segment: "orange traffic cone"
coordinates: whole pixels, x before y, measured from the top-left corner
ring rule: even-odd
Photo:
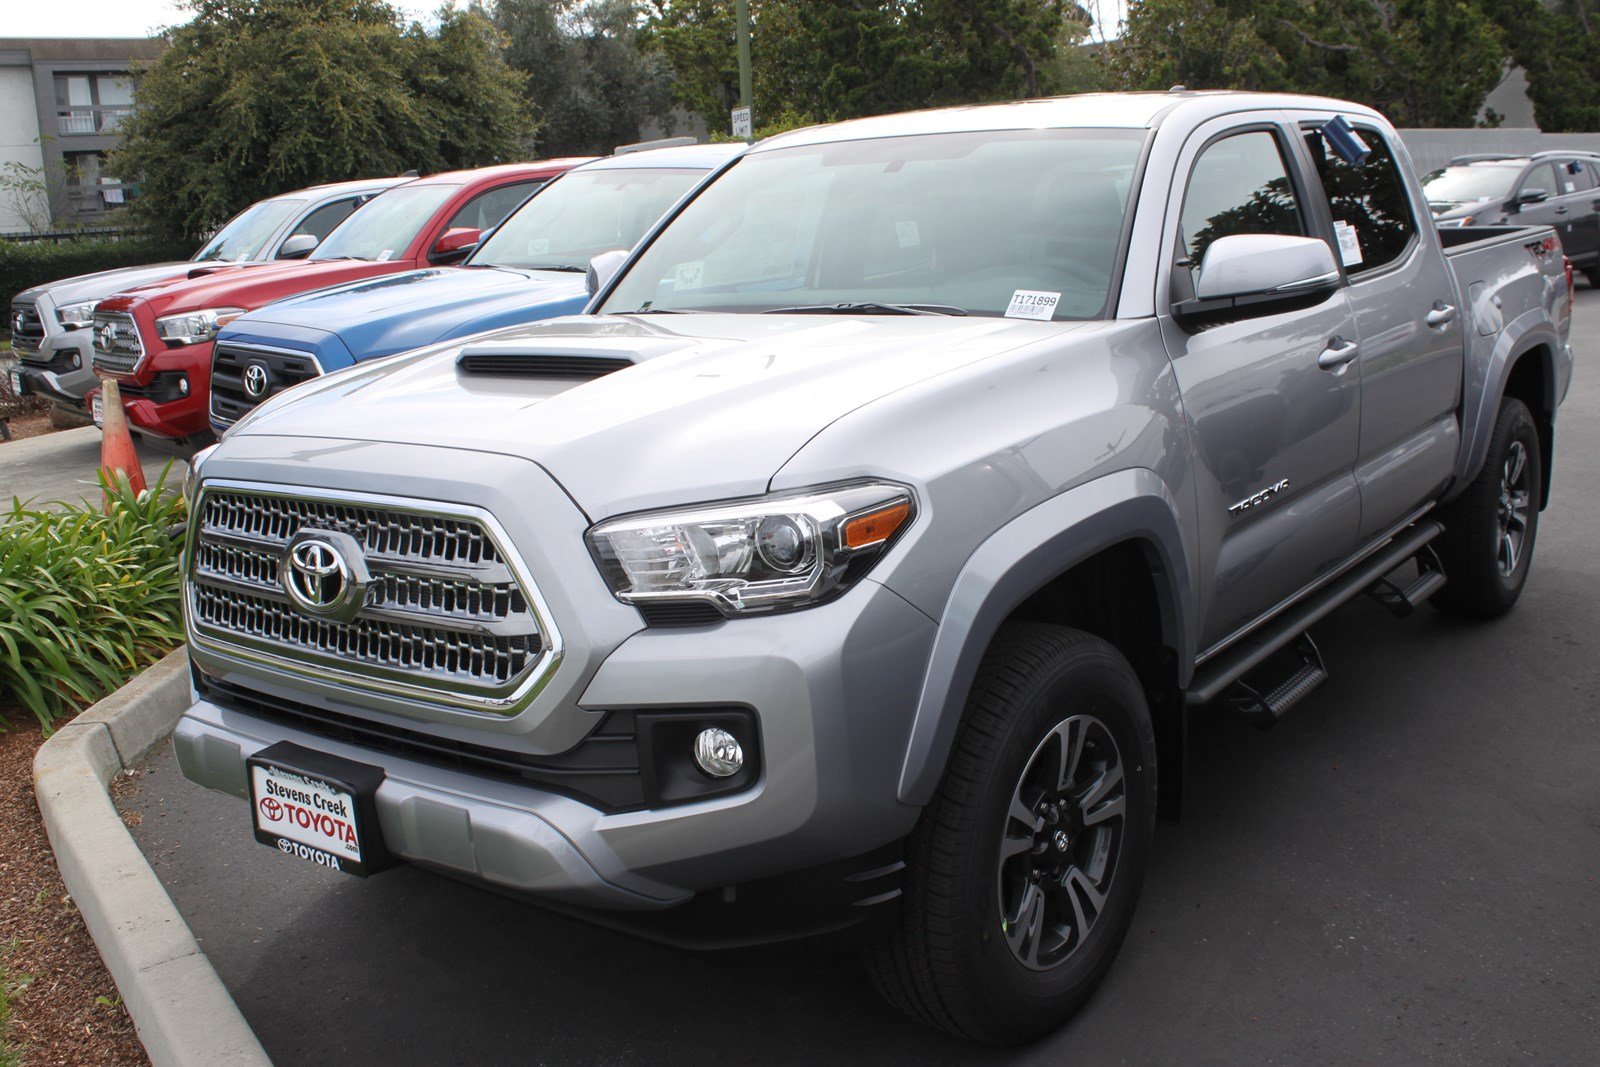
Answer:
[[[123,475],[135,492],[145,491],[147,487],[140,462],[128,427],[117,381],[105,378],[102,385],[103,431],[101,468],[110,482],[119,474]],[[104,504],[108,509],[111,501],[107,497]]]

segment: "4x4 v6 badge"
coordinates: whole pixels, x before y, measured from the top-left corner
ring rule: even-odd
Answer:
[[[280,581],[290,600],[303,611],[345,622],[352,620],[365,603],[371,580],[360,543],[348,534],[330,531],[303,530],[290,540],[280,563]]]
[[[1260,507],[1274,497],[1286,491],[1290,484],[1288,479],[1283,479],[1228,507],[1229,515],[1237,515],[1253,508]]]

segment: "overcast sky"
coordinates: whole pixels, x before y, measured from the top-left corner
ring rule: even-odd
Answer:
[[[28,0],[4,0],[7,12],[0,20],[0,37],[98,37],[147,36],[164,26],[187,20],[176,0],[69,0],[63,3],[41,3]],[[1115,27],[1125,7],[1125,0],[1089,0],[1084,5],[1097,16],[1101,32],[1096,36],[1115,36]],[[390,0],[411,18],[425,18],[441,7],[441,0]]]

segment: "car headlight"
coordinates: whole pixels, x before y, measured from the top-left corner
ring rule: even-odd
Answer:
[[[83,302],[61,306],[56,309],[56,316],[61,325],[67,330],[82,328],[87,328],[93,325],[93,311],[98,301],[92,301]]]
[[[589,544],[617,598],[627,603],[706,602],[729,617],[811,606],[836,596],[862,577],[914,518],[915,502],[910,489],[890,483],[865,483],[700,507],[651,512],[602,522],[588,531]]]
[[[156,320],[157,333],[165,341],[181,344],[193,344],[206,342],[214,338],[220,327],[227,324],[245,313],[245,308],[218,308],[161,317]]]

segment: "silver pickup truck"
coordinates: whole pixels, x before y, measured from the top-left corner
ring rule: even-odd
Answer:
[[[1206,704],[1270,724],[1326,678],[1309,628],[1364,591],[1404,614],[1422,602],[1477,618],[1506,613],[1525,585],[1549,483],[1555,414],[1569,382],[1571,281],[1557,237],[1538,227],[1436,231],[1402,144],[1382,116],[1352,103],[1292,96],[1176,92],[1078,97],[873,118],[775,136],[730,164],[633,251],[593,263],[591,314],[509,329],[356,367],[263,404],[193,465],[185,597],[195,697],[174,738],[187,777],[251,801],[248,834],[288,855],[362,875],[403,860],[679,944],[726,948],[807,935],[859,936],[874,980],[893,1003],[925,1022],[987,1042],[1022,1042],[1067,1018],[1106,973],[1133,916],[1158,816],[1178,814],[1189,712]]]

